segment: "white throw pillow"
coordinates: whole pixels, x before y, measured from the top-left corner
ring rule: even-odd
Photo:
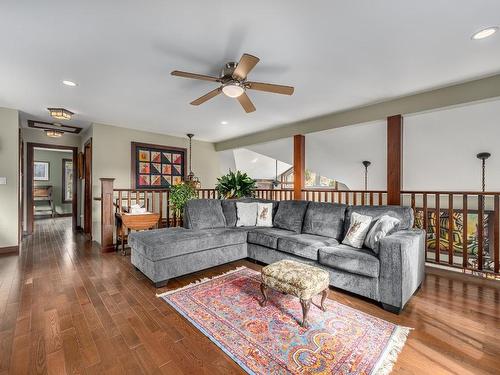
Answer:
[[[237,221],[236,226],[239,227],[251,226],[255,226],[257,221],[257,210],[258,206],[257,202],[251,203],[236,202],[237,212]]]
[[[371,216],[362,215],[355,212],[351,213],[351,220],[349,228],[345,237],[342,242],[344,244],[349,245],[356,248],[362,248],[364,241],[369,229],[372,220]]]
[[[258,203],[257,214],[257,226],[268,227],[272,227],[273,225],[272,217],[273,205],[272,203]]]
[[[371,249],[378,254],[378,247],[377,245],[380,240],[385,237],[393,230],[399,225],[400,221],[399,219],[392,217],[388,215],[382,215],[375,223],[369,231],[366,237],[364,242],[365,246]]]

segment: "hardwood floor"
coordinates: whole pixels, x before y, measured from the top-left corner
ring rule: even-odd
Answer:
[[[53,374],[76,373],[97,374],[238,374],[244,372],[207,338],[154,294],[182,286],[202,277],[210,277],[242,265],[256,269],[261,267],[247,261],[241,261],[172,280],[166,288],[156,290],[149,281],[132,266],[129,259],[113,253],[103,254],[80,234],[71,233],[71,217],[35,221],[35,234],[25,240],[21,256],[5,255],[0,257],[0,374],[48,373]],[[400,316],[387,313],[374,303],[338,290],[330,290],[329,298],[390,321],[414,328],[394,368],[394,374],[465,374],[500,373],[500,283],[473,281],[463,276],[441,271],[433,271],[428,274],[422,287]]]

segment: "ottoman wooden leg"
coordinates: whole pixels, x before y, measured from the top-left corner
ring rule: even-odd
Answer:
[[[326,311],[326,307],[324,305],[324,301],[326,300],[329,288],[326,288],[326,289],[322,291],[321,305],[321,309],[322,311]]]
[[[263,297],[263,299],[260,303],[261,306],[264,307],[267,305],[268,296],[267,295],[267,286],[263,283],[260,284],[260,289],[262,293]]]
[[[301,326],[305,328],[308,328],[308,323],[307,318],[310,307],[311,301],[311,299],[303,300],[302,298],[300,301],[302,308],[303,314],[303,318]]]

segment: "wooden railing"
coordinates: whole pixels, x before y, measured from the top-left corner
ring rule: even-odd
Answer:
[[[415,218],[415,227],[425,229],[427,233],[426,244],[426,261],[431,264],[456,268],[472,274],[499,278],[500,242],[499,228],[500,216],[500,192],[469,192],[451,191],[447,192],[433,191],[402,191],[401,196],[401,205],[412,207]],[[147,190],[113,189],[113,201],[116,212],[122,212],[124,208],[136,204],[146,207],[148,211],[160,213],[159,227],[178,226],[181,219],[176,217],[169,203],[170,190]],[[383,205],[387,203],[387,192],[380,190],[362,191],[322,189],[303,189],[303,199],[316,202],[344,203],[350,205]],[[293,189],[256,189],[253,195],[258,198],[273,200],[293,200]],[[199,199],[217,199],[218,195],[215,189],[197,189]],[[436,212],[439,212],[439,220],[436,219]],[[482,218],[483,226],[478,225]]]

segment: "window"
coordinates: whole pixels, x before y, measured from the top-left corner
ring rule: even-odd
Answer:
[[[72,197],[73,191],[73,164],[72,159],[63,159],[62,178],[63,183],[62,198],[63,203],[68,203],[72,201],[73,195]]]

